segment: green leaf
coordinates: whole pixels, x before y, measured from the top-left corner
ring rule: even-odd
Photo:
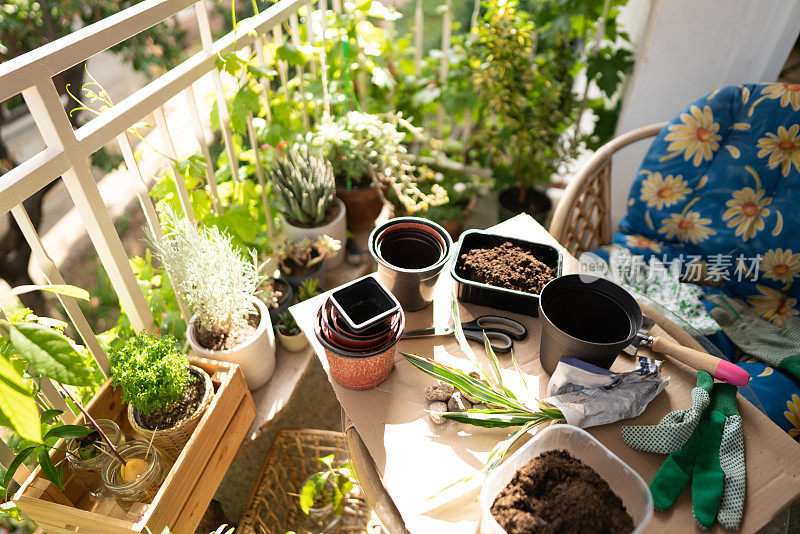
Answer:
[[[51,437],[64,438],[64,439],[81,438],[93,432],[95,429],[80,425],[62,425],[51,429],[47,433],[44,438],[46,440]]]
[[[40,373],[63,384],[79,386],[90,386],[94,383],[92,370],[87,364],[85,359],[77,350],[73,342],[64,335],[46,327],[33,323],[18,323],[9,325],[11,341],[15,349],[23,357]]]
[[[484,378],[487,382],[491,383],[491,379],[483,370],[479,364],[475,354],[464,335],[461,324],[460,311],[457,296],[454,290],[451,299],[451,317],[454,323],[454,334],[458,342],[461,349],[474,365],[478,371]]]
[[[47,451],[43,447],[39,447],[38,457],[39,463],[45,476],[59,488],[63,490],[63,481],[62,472],[57,469],[53,463]]]
[[[327,478],[323,476],[327,473],[316,473],[306,481],[301,490],[300,497],[300,506],[302,511],[308,516],[311,507],[313,507],[315,499],[323,489]]]
[[[16,296],[39,290],[81,299],[86,301],[90,301],[90,294],[85,290],[76,286],[61,284],[63,285],[28,285],[18,286],[14,288],[8,293],[1,298],[4,298],[10,296]]]
[[[320,458],[318,458],[318,462],[330,469],[332,468],[332,464],[334,460],[335,456],[333,454]]]
[[[276,53],[279,59],[281,59],[292,65],[303,66],[308,62],[308,58],[293,44],[288,42],[277,48]]]
[[[245,85],[238,90],[230,104],[230,115],[232,128],[237,132],[243,135],[247,135],[246,121],[249,114],[257,114],[260,110],[260,103],[258,94],[249,85]]]
[[[3,357],[0,357],[0,411],[2,415],[0,421],[16,432],[23,438],[36,442],[42,442],[39,414],[36,403],[32,395],[29,383],[20,375],[10,362]]]
[[[10,484],[17,470],[38,447],[29,447],[22,450],[18,453],[6,472],[2,482],[3,487],[7,488]]]
[[[515,426],[521,426],[536,420],[543,422],[549,419],[541,414],[533,413],[515,412],[500,410],[468,410],[461,412],[448,412],[439,414],[444,418],[476,426],[491,428],[499,428]]]
[[[40,417],[41,423],[48,423],[53,419],[61,415],[64,412],[61,410],[57,410],[53,409],[51,410],[46,410],[42,413]]]

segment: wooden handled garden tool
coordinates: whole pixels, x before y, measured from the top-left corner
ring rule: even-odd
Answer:
[[[690,366],[695,369],[708,371],[714,378],[736,386],[746,386],[751,376],[745,370],[727,361],[703,352],[674,343],[657,336],[650,335],[650,331],[655,324],[654,320],[644,316],[641,328],[629,346],[623,349],[626,354],[636,355],[639,347],[643,345],[650,347],[653,351],[667,355]]]

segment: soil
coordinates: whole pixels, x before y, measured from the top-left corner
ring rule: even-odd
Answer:
[[[196,342],[202,347],[211,350],[219,351],[232,349],[244,342],[256,331],[260,323],[260,313],[250,315],[246,328],[222,334],[219,334],[198,328],[193,328]]]
[[[77,440],[78,447],[76,453],[81,460],[88,460],[98,456],[102,452],[94,445],[100,445],[102,439],[99,433],[96,430],[91,433]]]
[[[624,533],[633,531],[634,525],[621,500],[611,489],[606,481],[591,468],[572,456],[566,450],[553,450],[542,453],[517,471],[511,481],[498,495],[491,508],[491,512],[496,521],[510,534],[547,534],[581,532],[590,532],[598,534]]]
[[[300,223],[293,221],[289,221],[292,225],[303,228],[310,228],[324,226],[330,223],[337,218],[340,212],[341,208],[338,202],[334,199],[326,213],[326,214],[322,222],[316,223]]]
[[[286,275],[295,278],[301,277],[316,271],[321,267],[322,263],[317,263],[309,267],[305,265],[299,265],[294,261],[286,258],[286,263],[291,271],[291,273],[283,273]],[[318,250],[315,245],[313,252],[313,257],[315,258],[319,256]]]
[[[459,259],[466,279],[498,287],[536,294],[540,293],[544,285],[555,277],[555,269],[550,267],[538,260],[534,254],[509,242],[505,242],[501,245],[489,248],[479,248],[473,249],[461,255]]]
[[[197,409],[205,393],[205,380],[201,377],[191,372],[191,378],[184,392],[184,396],[168,412],[155,412],[148,414],[138,414],[140,423],[144,427],[150,430],[157,430],[170,428],[193,415]]]

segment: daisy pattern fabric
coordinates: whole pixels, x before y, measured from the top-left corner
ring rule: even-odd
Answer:
[[[691,280],[708,286],[707,293],[721,292],[746,302],[758,317],[782,328],[788,319],[800,315],[800,141],[800,84],[766,83],[724,87],[692,103],[659,134],[642,163],[631,189],[626,215],[612,241],[647,259],[653,256],[661,260],[681,262],[683,273]],[[794,393],[800,393],[797,383],[792,381],[794,392],[783,389],[780,394],[783,411]],[[793,427],[790,420],[782,415],[774,420],[786,429]]]

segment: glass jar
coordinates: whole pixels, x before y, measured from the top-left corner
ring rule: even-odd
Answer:
[[[106,488],[112,493],[118,504],[123,510],[128,511],[135,502],[150,503],[158,491],[166,476],[166,471],[164,461],[158,451],[147,442],[138,440],[128,442],[118,449],[119,455],[127,461],[138,459],[144,462],[142,470],[133,481],[127,482],[123,479],[121,471],[122,463],[116,458],[110,459],[102,468],[102,481]]]
[[[101,438],[93,443],[101,450],[95,449],[96,455],[86,459],[81,458],[81,439],[72,438],[67,443],[67,457],[69,467],[78,482],[82,484],[89,493],[98,498],[114,498],[106,490],[101,479],[102,466],[112,458],[107,443]],[[97,424],[117,449],[126,442],[125,435],[114,421],[106,419],[97,419]]]
[[[334,494],[334,487],[332,482],[328,478],[322,490],[324,494],[323,499],[323,504],[316,508],[310,506],[308,514],[302,514],[302,518],[298,530],[298,534],[326,534],[336,532],[338,528],[341,518],[336,515],[333,504]],[[313,477],[313,476],[306,480],[301,488],[305,486]]]

